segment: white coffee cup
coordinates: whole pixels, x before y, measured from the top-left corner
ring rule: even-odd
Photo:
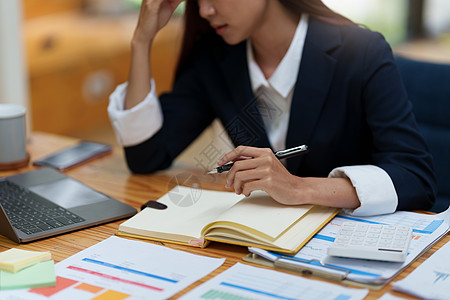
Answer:
[[[26,150],[26,140],[25,117],[26,109],[22,106],[14,104],[0,104],[0,169],[11,169],[20,167],[24,165],[28,164],[28,154]]]

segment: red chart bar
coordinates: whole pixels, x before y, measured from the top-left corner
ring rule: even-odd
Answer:
[[[56,285],[53,287],[34,288],[29,290],[29,292],[49,297],[79,282],[77,281],[57,276],[56,279]]]
[[[73,266],[68,266],[70,267],[66,267],[69,269],[86,273],[107,279],[135,285],[150,289],[157,291],[163,291],[163,289],[161,288],[156,287],[128,280],[120,278],[105,274],[77,267]]]

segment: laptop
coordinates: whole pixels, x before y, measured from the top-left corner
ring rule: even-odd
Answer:
[[[28,242],[117,220],[129,217],[137,213],[136,209],[95,190],[78,181],[50,168],[44,167],[39,169],[11,176],[0,178],[0,234],[18,243]]]

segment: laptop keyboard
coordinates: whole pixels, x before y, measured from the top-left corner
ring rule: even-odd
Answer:
[[[13,227],[29,235],[85,221],[84,219],[64,208],[42,198],[36,194],[15,184],[8,181],[0,181],[0,202],[8,217]]]

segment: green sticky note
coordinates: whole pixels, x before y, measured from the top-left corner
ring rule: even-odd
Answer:
[[[0,271],[0,290],[15,289],[20,289],[42,287],[55,286],[56,280],[53,261],[45,261],[26,268],[20,271],[15,273],[11,273],[6,271]]]

